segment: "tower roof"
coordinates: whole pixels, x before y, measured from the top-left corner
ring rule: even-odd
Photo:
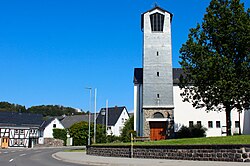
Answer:
[[[143,25],[144,19],[144,17],[143,17],[145,13],[151,12],[155,10],[159,10],[163,12],[166,12],[170,14],[170,19],[171,23],[172,21],[173,14],[170,12],[156,5],[155,7],[141,14],[141,29],[145,28],[144,27]]]

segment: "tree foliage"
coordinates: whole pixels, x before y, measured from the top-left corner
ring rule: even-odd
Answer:
[[[70,107],[66,107],[57,105],[42,105],[40,106],[33,106],[29,108],[28,108],[27,112],[41,114],[44,116],[55,116],[68,115],[77,114],[77,113],[76,109]]]
[[[85,114],[85,112],[78,113],[76,109],[70,107],[66,107],[58,105],[47,105],[33,106],[27,109],[23,106],[18,104],[12,104],[8,102],[0,102],[0,111],[17,112],[21,112],[25,113],[25,112],[29,113],[42,114],[44,117],[49,116],[57,116],[66,115],[70,115],[75,114],[73,115],[81,114]]]
[[[133,116],[129,118],[125,123],[125,125],[122,130],[121,139],[122,142],[129,142],[131,139],[131,134],[132,132],[135,137],[134,124],[134,118]]]
[[[8,102],[0,102],[0,111],[16,112],[25,112],[26,110],[25,106],[24,106],[17,104],[12,104]]]
[[[66,145],[67,137],[67,133],[66,129],[53,129],[53,137],[56,139],[60,139],[64,141],[64,145]]]
[[[234,109],[242,110],[247,107],[249,107],[250,88],[250,84],[249,80],[250,76],[250,60],[250,10],[244,11],[244,4],[240,3],[240,0],[211,0],[210,4],[207,9],[201,25],[199,24],[194,28],[191,29],[186,42],[180,50],[181,55],[181,59],[180,63],[184,71],[185,77],[180,78],[180,88],[184,89],[182,95],[185,101],[191,102],[195,108],[200,108],[205,107],[207,111],[216,110],[225,110],[226,114],[227,131],[227,135],[231,135],[231,110]]]
[[[72,125],[69,129],[69,133],[72,138],[73,136],[73,144],[74,146],[78,146],[87,145],[88,141],[88,122],[80,122]],[[105,143],[106,141],[106,139],[105,126],[104,126],[97,124],[96,127],[96,143]],[[94,129],[94,125],[92,124],[91,123],[90,130],[91,128],[90,132],[91,142],[93,142]]]
[[[180,130],[177,133],[177,138],[192,138],[205,137],[206,135],[206,131],[207,129],[202,126],[198,125],[195,125],[191,127],[182,126]]]

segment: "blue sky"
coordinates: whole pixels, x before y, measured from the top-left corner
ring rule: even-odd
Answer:
[[[36,105],[45,105],[50,104],[68,106],[85,110],[89,110],[89,91],[85,87],[97,88],[97,110],[105,106],[106,99],[109,99],[109,106],[126,106],[129,111],[133,110],[133,72],[134,68],[142,66],[142,33],[140,29],[140,15],[153,7],[156,1],[150,0],[127,0],[119,1],[111,0],[107,1],[95,0],[89,1],[77,0],[0,0],[0,101],[4,101],[24,105],[28,107]],[[173,67],[180,67],[178,63],[179,51],[182,44],[186,41],[189,30],[202,20],[206,8],[210,1],[206,0],[157,0],[158,5],[174,14],[172,24]],[[242,0],[245,4],[245,8],[249,8],[250,2],[246,0]]]

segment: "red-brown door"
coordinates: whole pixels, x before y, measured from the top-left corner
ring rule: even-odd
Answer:
[[[166,139],[166,122],[150,122],[150,139],[153,140],[161,140]]]

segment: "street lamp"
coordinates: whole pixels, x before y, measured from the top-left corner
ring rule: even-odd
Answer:
[[[97,92],[97,88],[95,88],[95,94],[94,107],[94,145],[96,142],[96,104]]]
[[[92,92],[92,88],[90,87],[86,88],[84,88],[90,91],[89,105],[90,109],[89,107],[89,111],[88,124],[88,145],[90,145],[90,120],[91,106]]]

